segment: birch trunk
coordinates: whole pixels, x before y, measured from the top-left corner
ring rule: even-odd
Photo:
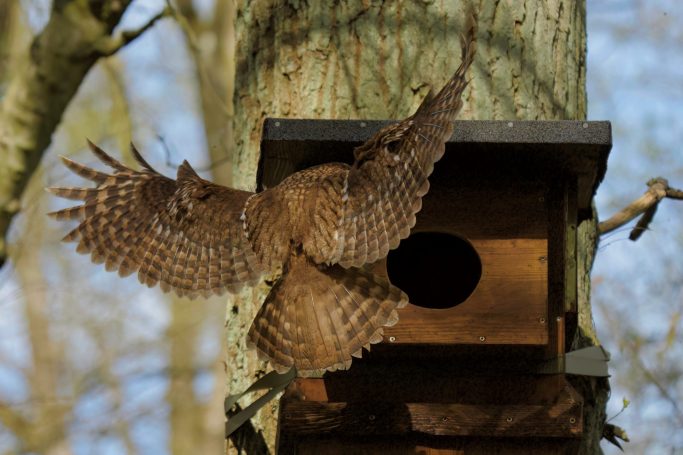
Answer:
[[[459,35],[462,31],[467,2],[368,1],[339,3],[334,1],[306,2],[287,0],[250,2],[243,0],[238,3],[236,27],[236,65],[234,133],[236,144],[233,162],[234,182],[237,187],[254,189],[262,123],[265,117],[360,119],[402,118],[413,112],[432,85],[439,89],[459,63]],[[480,2],[478,50],[461,119],[523,119],[527,120],[582,119],[586,117],[585,67],[586,41],[584,1],[555,0],[547,1],[524,0],[516,2]],[[245,334],[266,291],[260,288],[236,300],[228,323],[228,368],[230,375],[229,388],[232,393],[245,389],[265,366],[256,361],[253,353],[245,349]],[[599,453],[607,383],[583,391],[589,395],[583,453]],[[580,343],[597,343],[590,316],[589,278],[592,255],[585,254],[581,294]],[[272,453],[276,428],[276,408],[274,404],[264,408],[252,421],[250,432],[256,445],[262,437]],[[592,253],[595,245],[595,225],[583,224],[579,250]]]

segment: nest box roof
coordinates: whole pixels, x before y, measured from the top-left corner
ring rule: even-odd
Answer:
[[[446,155],[435,167],[445,166],[472,167],[474,173],[483,166],[511,175],[528,176],[536,173],[547,178],[572,176],[576,178],[578,193],[578,208],[585,213],[591,206],[591,200],[606,171],[608,154],[611,148],[611,123],[606,121],[473,121],[461,120],[455,122],[455,132],[446,145]],[[293,172],[325,162],[353,162],[353,148],[368,140],[377,130],[394,121],[276,119],[268,118],[264,123],[256,188],[272,187]]]

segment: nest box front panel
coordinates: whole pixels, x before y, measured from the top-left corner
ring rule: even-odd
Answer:
[[[501,170],[471,162],[467,167],[454,152],[448,152],[432,174],[430,191],[423,200],[423,208],[411,236],[390,253],[385,263],[390,280],[408,294],[411,303],[399,312],[399,324],[385,330],[385,341],[400,344],[489,344],[544,345],[548,343],[548,231],[547,191],[545,182],[522,176],[511,177]]]
[[[576,298],[571,291],[576,289],[575,240],[577,222],[591,215],[591,197],[604,174],[611,141],[610,122],[547,121],[456,121],[455,133],[446,146],[446,154],[436,165],[414,229],[388,257],[373,265],[374,272],[387,274],[393,282],[408,294],[412,303],[400,310],[398,324],[385,330],[386,345],[472,345],[543,346],[549,353],[562,344],[562,320],[576,313]],[[292,172],[326,162],[353,162],[352,150],[389,122],[381,121],[267,119],[264,128],[257,182],[259,188],[274,186]]]

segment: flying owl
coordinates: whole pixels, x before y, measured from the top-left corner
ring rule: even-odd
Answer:
[[[383,338],[383,328],[397,323],[397,310],[408,303],[407,295],[384,278],[360,267],[383,258],[409,235],[421,206],[421,199],[427,192],[434,163],[441,158],[453,130],[453,122],[462,104],[461,95],[467,84],[465,75],[474,58],[474,26],[470,26],[468,36],[462,40],[462,61],[456,72],[436,96],[427,96],[413,116],[382,129],[354,151],[354,165],[335,163],[319,165],[293,174],[274,187],[255,193],[224,187],[201,178],[185,160],[178,169],[175,181],[156,172],[132,145],[131,150],[142,170],[130,169],[89,142],[93,154],[114,171],[108,174],[82,165],[62,156],[63,163],[74,173],[97,184],[95,188],[49,188],[56,196],[83,201],[82,205],[50,213],[57,220],[77,220],[81,223],[62,240],[78,242],[77,252],[90,254],[93,261],[124,277],[136,271],[140,281],[150,287],[159,284],[163,291],[191,297],[236,292],[244,285],[255,285],[264,273],[281,273],[257,314],[248,333],[248,342],[281,373],[295,367],[300,375],[350,368],[352,358]]]

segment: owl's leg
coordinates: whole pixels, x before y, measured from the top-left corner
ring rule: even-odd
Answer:
[[[300,376],[308,376],[321,373],[326,370],[349,369],[353,356],[360,357],[363,347],[369,349],[370,345],[382,341],[383,327],[395,324],[399,318],[396,309],[407,305],[407,296],[384,278],[357,268],[345,269],[337,265],[330,267],[316,265],[305,257],[301,260],[293,261],[272,289],[258,313],[249,331],[248,342],[256,348],[260,356],[267,358],[278,372],[284,372],[295,366]]]

